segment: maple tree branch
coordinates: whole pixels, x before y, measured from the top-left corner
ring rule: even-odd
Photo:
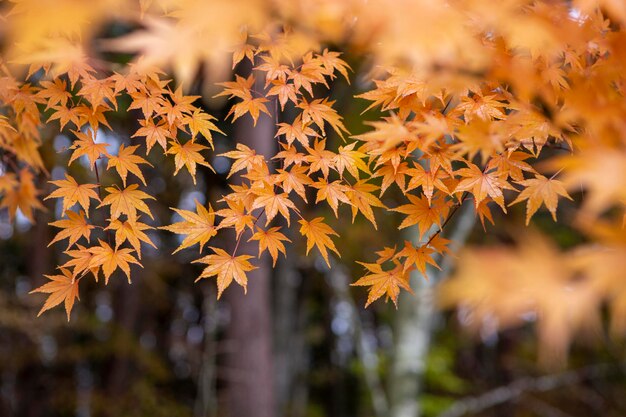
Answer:
[[[232,257],[235,257],[236,254],[243,235],[247,229],[241,232],[237,238],[237,239],[235,247],[233,251]],[[254,228],[258,222],[261,217],[265,214],[265,207],[264,207],[262,212],[256,218],[253,224],[251,231],[254,235]]]
[[[480,395],[459,400],[441,414],[438,417],[460,417],[467,414],[476,414],[500,404],[515,400],[525,394],[532,392],[546,392],[567,385],[604,377],[608,374],[617,371],[623,371],[626,366],[626,362],[622,362],[618,364],[612,363],[605,363],[593,365],[569,371],[537,377],[527,377],[521,378],[503,386],[488,391]]]
[[[98,196],[100,200],[101,202],[102,200],[102,186],[99,174],[98,166],[97,163],[100,158],[99,158],[94,161],[94,169],[98,186]],[[110,229],[106,231],[107,240],[109,245],[109,246],[113,247],[112,244],[112,240],[111,236]],[[107,228],[103,227],[101,228],[104,230]]]
[[[465,191],[461,197],[461,201],[455,204],[444,221],[439,228],[438,232],[433,233],[425,245],[429,245],[438,235],[440,235],[444,228],[449,222],[453,217],[462,205],[466,199],[469,192]]]

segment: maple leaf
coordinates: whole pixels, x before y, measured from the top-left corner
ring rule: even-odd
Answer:
[[[385,247],[383,250],[375,252],[378,257],[376,261],[376,263],[381,264],[395,257],[396,251],[396,246],[392,247]]]
[[[509,177],[516,181],[523,181],[524,179],[523,171],[533,173],[535,172],[534,168],[524,161],[532,156],[522,151],[515,151],[510,153],[506,152],[492,156],[488,163],[487,170],[491,170],[495,167],[497,175],[504,178]]]
[[[279,141],[279,144],[283,150],[277,153],[272,159],[283,159],[283,168],[286,168],[293,164],[297,165],[301,165],[305,160],[306,156],[302,153],[298,152],[295,146],[290,146]]]
[[[81,87],[77,94],[87,99],[93,108],[111,103],[116,110],[117,108],[117,103],[115,98],[114,81],[110,78],[103,79],[91,78],[81,78]],[[104,101],[108,99],[108,103]]]
[[[136,137],[141,136],[146,137],[146,144],[147,148],[146,153],[147,155],[157,142],[162,147],[164,151],[167,150],[167,139],[173,137],[166,121],[162,120],[157,124],[155,124],[153,119],[150,118],[145,120],[140,120],[141,128],[136,131],[137,132],[130,137]]]
[[[286,257],[286,249],[282,241],[292,242],[284,234],[279,232],[282,227],[273,227],[267,230],[262,229],[257,227],[257,230],[248,241],[249,242],[255,240],[259,242],[259,251],[258,258],[266,250],[268,250],[273,260],[273,267],[275,267],[279,252],[283,253]]]
[[[329,51],[328,48],[325,48],[322,53],[316,56],[320,61],[326,71],[326,75],[327,74],[333,77],[334,71],[338,71],[345,79],[349,83],[350,83],[348,74],[348,70],[351,70],[350,66],[343,60],[338,57],[342,54],[339,52]]]
[[[164,104],[165,100],[161,95],[151,95],[146,91],[140,91],[142,90],[129,94],[133,100],[129,106],[127,110],[141,109],[144,116],[148,120],[153,114],[158,112],[161,106]]]
[[[489,197],[480,202],[476,208],[476,212],[480,220],[484,230],[486,231],[485,220],[488,220],[494,226],[494,222],[488,203],[492,201]]]
[[[210,247],[215,253],[193,261],[195,263],[204,263],[209,265],[202,272],[200,276],[196,279],[196,282],[201,279],[216,276],[218,292],[217,298],[219,299],[226,288],[231,284],[233,280],[243,287],[245,293],[247,290],[247,278],[246,273],[257,268],[248,261],[254,256],[248,255],[243,255],[235,256],[231,255],[219,248]]]
[[[503,179],[495,172],[484,172],[476,165],[469,163],[467,168],[459,169],[456,173],[462,177],[464,177],[454,190],[454,193],[465,191],[471,192],[474,197],[476,207],[488,196],[492,198],[502,209],[506,214],[506,208],[504,202],[503,189],[516,190],[507,181]]]
[[[436,188],[446,193],[450,193],[448,189],[441,179],[444,174],[441,170],[434,171],[426,171],[420,164],[414,163],[414,167],[407,170],[406,173],[410,179],[405,191],[409,191],[421,186],[424,194],[430,203],[435,189]]]
[[[309,137],[317,137],[320,135],[312,129],[309,124],[302,123],[301,114],[298,114],[292,123],[279,123],[276,125],[278,128],[275,137],[282,135],[284,135],[288,145],[291,146],[296,139],[301,144],[305,147],[308,147],[310,143]]]
[[[309,174],[314,173],[321,170],[324,178],[328,177],[330,168],[335,168],[335,153],[326,149],[325,150],[326,138],[321,140],[316,140],[313,148],[305,147],[309,155],[305,156],[304,160],[310,163],[309,170]]]
[[[322,178],[318,181],[310,185],[318,190],[316,200],[316,204],[326,199],[326,201],[333,211],[336,217],[338,217],[338,207],[340,201],[347,204],[351,204],[350,200],[346,194],[349,188],[340,181],[338,180],[329,183],[329,182]]]
[[[248,112],[253,119],[253,126],[256,126],[256,124],[261,112],[271,116],[270,112],[265,104],[270,101],[263,97],[254,98],[251,96],[249,97],[245,97],[242,102],[236,104],[232,106],[227,116],[233,115],[232,122],[233,122]]]
[[[356,141],[346,146],[340,146],[337,153],[334,157],[334,164],[341,177],[346,169],[355,179],[359,180],[359,170],[368,174],[371,174],[366,164],[363,160],[367,155],[362,152],[355,150]]]
[[[147,214],[152,220],[153,218],[150,209],[143,200],[148,199],[156,199],[143,191],[137,190],[138,186],[137,184],[132,184],[123,189],[121,189],[114,187],[107,187],[106,190],[109,194],[104,198],[98,208],[108,205],[111,205],[111,219],[114,220],[120,217],[120,215],[125,214],[130,220],[137,221],[137,210]]]
[[[235,151],[231,151],[217,155],[220,156],[227,157],[235,160],[228,174],[228,178],[235,173],[245,169],[249,171],[253,166],[264,163],[264,159],[263,155],[258,155],[255,150],[251,149],[244,144],[238,143]]]
[[[235,69],[236,65],[240,62],[247,57],[250,62],[254,61],[255,50],[256,48],[246,42],[247,34],[242,32],[241,37],[241,42],[237,46],[233,52],[233,60],[232,69]]]
[[[359,180],[347,189],[345,193],[348,198],[351,205],[352,213],[352,222],[354,222],[357,212],[361,212],[373,225],[377,231],[377,226],[372,208],[373,207],[387,208],[377,197],[376,197],[371,193],[379,189],[379,187],[373,184],[369,184],[364,180]]]
[[[127,277],[129,283],[131,282],[130,273],[130,264],[136,264],[142,267],[142,266],[132,254],[133,250],[128,248],[114,249],[107,243],[99,239],[99,246],[90,247],[86,250],[93,255],[89,261],[88,268],[101,267],[105,278],[105,284],[107,284],[110,277],[115,270],[119,268],[124,272]]]
[[[40,316],[44,312],[64,302],[65,309],[69,323],[72,308],[76,299],[80,300],[78,291],[80,279],[75,279],[70,270],[66,268],[60,268],[62,275],[43,275],[51,281],[29,292],[29,294],[36,293],[45,293],[50,294],[38,314]]]
[[[395,255],[399,258],[405,257],[406,258],[403,264],[403,270],[406,271],[415,266],[425,278],[427,278],[426,271],[426,264],[429,264],[441,270],[441,269],[434,260],[431,255],[435,252],[435,250],[425,245],[423,245],[417,248],[409,241],[405,241],[405,247]]]
[[[399,187],[401,191],[405,192],[406,182],[406,174],[409,169],[407,162],[403,162],[395,169],[390,163],[386,164],[374,171],[372,178],[383,177],[381,185],[381,191],[380,195],[382,196],[389,186],[395,183]]]
[[[42,88],[37,94],[37,96],[47,99],[46,109],[48,109],[56,104],[60,104],[60,106],[65,106],[70,98],[71,98],[71,94],[67,90],[67,84],[64,80],[57,78],[53,81],[49,81],[43,80],[40,84]]]
[[[49,223],[49,225],[64,229],[60,231],[48,245],[48,247],[54,243],[64,239],[69,238],[68,248],[75,244],[81,237],[85,237],[89,242],[91,231],[95,226],[88,223],[85,217],[85,212],[82,210],[78,213],[69,210],[64,213],[68,218]]]
[[[224,218],[219,224],[218,229],[229,227],[234,227],[238,238],[247,226],[251,230],[253,230],[255,217],[246,212],[245,204],[241,200],[237,199],[235,200],[227,199],[226,202],[229,208],[218,210],[215,214]]]
[[[192,177],[194,185],[196,184],[196,166],[197,164],[205,166],[209,168],[214,172],[213,168],[211,166],[199,152],[209,148],[194,142],[194,138],[182,145],[177,141],[171,141],[170,143],[171,147],[164,153],[175,155],[175,170],[174,174],[175,176],[184,165]]]
[[[273,85],[267,93],[267,96],[278,96],[278,99],[281,106],[282,111],[289,100],[296,104],[298,103],[298,98],[296,94],[296,89],[294,84],[290,84],[283,80],[274,80],[270,83]]]
[[[177,124],[183,121],[185,114],[193,113],[191,112],[196,108],[191,104],[201,96],[187,96],[182,93],[182,86],[179,86],[174,93],[168,89],[169,97],[172,100],[165,100],[157,113],[160,115],[164,116],[170,126]]]
[[[390,210],[402,213],[408,215],[398,228],[401,229],[417,224],[420,238],[435,224],[441,227],[441,223],[443,218],[447,217],[450,208],[449,203],[442,199],[436,199],[431,202],[425,197],[419,197],[409,194],[408,197],[410,204],[403,205]]]
[[[189,127],[192,136],[192,140],[195,139],[198,134],[202,135],[209,143],[211,147],[213,147],[213,143],[211,131],[215,131],[225,135],[211,120],[216,120],[216,118],[204,112],[199,109],[195,109],[191,115],[184,115],[182,121]]]
[[[64,251],[64,253],[68,255],[72,258],[61,266],[63,268],[73,268],[72,273],[74,277],[85,274],[89,270],[92,274],[97,282],[98,280],[98,274],[100,267],[98,266],[90,267],[91,259],[94,257],[87,247],[77,244],[77,249]]]
[[[60,188],[56,189],[48,196],[44,200],[51,198],[63,198],[62,211],[66,211],[77,203],[84,209],[87,216],[89,215],[90,199],[100,200],[99,195],[93,190],[99,186],[95,184],[81,184],[79,185],[73,177],[66,173],[65,176],[65,180],[50,181],[51,184],[55,185]]]
[[[502,119],[505,115],[501,109],[507,106],[506,104],[497,100],[497,99],[501,98],[496,95],[487,95],[475,94],[472,96],[466,96],[462,97],[462,102],[457,106],[455,110],[463,113],[465,120],[472,120],[472,118],[477,117],[484,120],[498,119]]]
[[[304,166],[295,166],[288,170],[278,169],[275,178],[276,184],[279,184],[288,195],[292,191],[294,191],[307,203],[305,185],[311,185],[313,182],[306,172],[308,168]]]
[[[156,245],[151,240],[143,231],[154,229],[154,228],[138,221],[127,220],[123,222],[118,219],[110,221],[109,225],[103,230],[115,230],[115,249],[117,250],[122,243],[128,241],[137,253],[139,259],[141,259],[141,242],[144,242],[156,249]]]
[[[304,219],[299,220],[300,226],[300,233],[307,238],[307,248],[306,252],[307,256],[313,246],[316,246],[322,255],[329,268],[330,266],[327,249],[330,249],[340,257],[340,255],[331,239],[331,235],[339,236],[334,230],[324,223],[324,217],[317,217],[309,222]]]
[[[68,162],[69,165],[78,158],[84,155],[88,157],[91,169],[93,169],[96,162],[100,157],[102,155],[110,156],[106,150],[106,147],[110,145],[106,143],[95,143],[95,133],[89,129],[88,134],[78,131],[72,131],[78,138],[70,147],[70,149],[75,149]]]
[[[38,191],[35,186],[33,174],[26,168],[22,168],[19,173],[19,180],[17,184],[14,188],[4,190],[4,196],[0,202],[0,208],[4,207],[8,208],[9,218],[12,221],[16,214],[18,207],[21,212],[31,223],[34,222],[33,209],[46,210],[37,197]]]
[[[382,269],[382,265],[378,263],[369,263],[357,262],[366,268],[369,273],[350,285],[355,286],[370,286],[368,297],[365,307],[367,307],[374,301],[385,295],[392,300],[397,308],[397,300],[401,287],[413,295],[413,291],[409,285],[409,271],[403,269],[402,265],[397,263],[393,269],[386,271]]]
[[[539,174],[535,174],[535,178],[516,182],[525,187],[514,201],[509,204],[509,206],[525,200],[527,200],[527,204],[526,225],[528,225],[534,213],[538,210],[542,203],[547,207],[551,214],[554,221],[556,221],[556,212],[558,204],[558,195],[572,200],[561,181],[554,179],[549,179]]]
[[[171,208],[185,220],[168,226],[159,227],[159,229],[166,230],[178,234],[186,235],[181,244],[173,253],[192,246],[198,243],[200,253],[210,239],[217,234],[217,229],[214,224],[215,220],[215,213],[210,205],[208,210],[195,199],[196,213],[191,211],[173,208]]]
[[[229,99],[236,98],[244,99],[253,97],[251,90],[254,85],[256,80],[254,74],[250,74],[247,78],[242,77],[236,74],[235,75],[235,82],[221,82],[216,85],[224,87],[223,91],[215,95],[214,97],[229,96]]]
[[[325,136],[324,121],[328,122],[337,134],[339,136],[343,138],[344,133],[349,133],[341,121],[342,119],[332,107],[335,101],[328,101],[328,99],[315,99],[310,102],[303,98],[298,104],[297,107],[303,109],[302,116],[303,123],[307,123],[311,121],[317,125]]]
[[[254,201],[251,208],[252,210],[263,207],[266,217],[266,227],[270,222],[279,212],[287,220],[287,224],[290,225],[290,219],[289,208],[298,211],[294,203],[289,198],[287,193],[282,193],[276,194],[271,186],[254,192],[259,196]]]
[[[147,185],[144,177],[138,164],[145,164],[151,167],[153,166],[143,158],[135,154],[136,149],[140,146],[137,145],[125,147],[122,143],[119,149],[117,156],[111,154],[108,161],[107,170],[114,167],[122,179],[124,187],[126,187],[126,180],[129,171],[140,179],[144,185]]]

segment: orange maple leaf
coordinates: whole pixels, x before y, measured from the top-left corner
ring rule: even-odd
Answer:
[[[253,210],[259,208],[263,208],[266,216],[266,227],[279,212],[287,220],[287,224],[290,225],[290,216],[289,209],[298,210],[293,202],[288,197],[288,193],[282,193],[276,194],[274,191],[272,186],[269,186],[254,192],[259,196],[254,201],[251,208]]]
[[[506,214],[506,208],[504,202],[503,189],[517,190],[495,172],[484,172],[476,165],[469,163],[467,168],[462,168],[455,173],[464,177],[454,190],[454,193],[468,191],[473,194],[476,208],[487,196],[492,198],[502,209]]]
[[[88,134],[78,131],[72,131],[78,138],[70,147],[70,149],[75,149],[68,162],[68,166],[75,160],[83,155],[87,156],[91,168],[93,169],[96,162],[100,157],[102,155],[110,156],[109,155],[105,148],[110,145],[106,143],[99,143],[95,142],[95,133],[89,129]]]
[[[117,156],[113,155],[109,156],[107,170],[114,167],[122,179],[124,187],[126,187],[126,180],[129,171],[140,179],[144,185],[147,185],[144,177],[138,164],[145,164],[151,167],[153,166],[143,158],[135,154],[136,149],[140,146],[137,145],[125,147],[122,143],[119,149]]]
[[[528,225],[534,213],[538,210],[542,203],[547,207],[551,214],[554,221],[556,221],[556,212],[558,204],[558,197],[561,196],[566,198],[572,200],[561,181],[554,179],[549,179],[539,174],[535,174],[535,178],[516,182],[525,187],[514,201],[509,204],[509,206],[525,200],[527,200],[527,204],[526,225]]]
[[[418,226],[420,238],[435,224],[441,227],[441,222],[448,214],[450,208],[449,203],[442,199],[436,199],[431,202],[424,196],[420,197],[408,194],[409,204],[403,205],[390,210],[399,212],[407,215],[398,228],[401,229],[417,224]]]
[[[146,230],[155,229],[154,228],[138,221],[127,220],[122,222],[118,219],[110,221],[109,225],[103,230],[115,230],[115,249],[119,248],[120,245],[126,241],[128,241],[137,253],[140,260],[141,258],[141,242],[144,242],[156,249],[156,245],[151,240],[143,231]]]
[[[45,293],[50,294],[38,314],[40,316],[44,312],[64,302],[67,318],[69,323],[72,308],[76,299],[80,300],[78,290],[80,279],[75,279],[69,269],[61,267],[62,275],[43,275],[51,281],[32,291],[28,294],[37,293]]]
[[[229,254],[223,250],[218,248],[210,247],[215,253],[193,261],[195,263],[204,263],[208,265],[196,280],[196,282],[201,279],[216,276],[217,280],[218,293],[217,298],[219,299],[226,288],[232,283],[233,279],[244,288],[244,292],[247,292],[247,281],[246,272],[256,269],[248,260],[254,257],[250,255],[244,255],[234,256]]]
[[[423,276],[427,278],[426,271],[426,264],[430,264],[438,269],[441,269],[434,260],[431,255],[435,252],[435,250],[425,245],[423,245],[417,248],[409,241],[405,241],[405,247],[395,255],[399,258],[405,257],[403,269],[405,272],[415,265]]]
[[[68,216],[68,219],[64,219],[49,223],[52,226],[62,228],[48,245],[48,247],[58,241],[69,238],[68,248],[77,242],[81,237],[85,237],[89,242],[91,231],[95,226],[88,223],[85,217],[85,212],[82,210],[78,213],[69,210],[64,213]]]
[[[90,199],[94,199],[100,201],[98,194],[93,190],[99,186],[96,184],[78,184],[74,178],[66,173],[65,176],[65,180],[50,181],[50,183],[55,185],[60,188],[56,189],[48,196],[44,200],[52,198],[63,198],[62,211],[66,211],[77,203],[84,209],[87,216],[89,217]]]
[[[215,213],[210,205],[208,210],[195,199],[196,213],[191,211],[171,208],[182,217],[184,221],[175,223],[171,225],[159,227],[159,229],[166,230],[178,234],[186,235],[181,244],[173,253],[174,253],[199,243],[199,253],[210,239],[217,234],[217,229],[214,224],[215,220]]]
[[[133,250],[128,248],[114,249],[107,243],[99,239],[99,246],[89,247],[87,251],[93,255],[90,259],[88,267],[90,268],[101,267],[105,278],[105,284],[108,284],[109,278],[117,268],[121,269],[126,275],[129,283],[131,282],[130,273],[130,263],[142,266],[132,254]]]
[[[209,148],[194,142],[193,138],[182,145],[177,141],[170,141],[171,148],[166,151],[166,154],[175,154],[175,170],[174,174],[175,176],[184,165],[186,167],[192,177],[194,185],[196,184],[196,166],[197,164],[205,166],[209,168],[214,172],[213,168],[211,166],[199,152]]]
[[[106,190],[109,194],[104,198],[98,207],[109,205],[111,206],[111,219],[115,220],[120,217],[120,215],[125,214],[130,220],[137,220],[137,210],[147,214],[152,219],[153,217],[149,208],[143,200],[148,199],[156,199],[143,191],[137,190],[138,186],[137,184],[132,184],[123,189],[121,189],[114,187],[107,187]]]
[[[369,263],[357,262],[366,268],[369,273],[350,285],[355,286],[370,286],[368,297],[365,307],[370,305],[374,301],[385,295],[392,300],[397,308],[397,300],[401,287],[413,295],[413,291],[409,285],[409,279],[410,275],[408,270],[404,270],[401,264],[397,263],[393,269],[386,271],[382,269],[382,265],[378,263]]]
[[[286,256],[286,249],[282,241],[292,242],[284,234],[279,232],[280,227],[273,227],[267,230],[259,228],[248,241],[257,240],[259,243],[259,252],[258,256],[260,257],[265,250],[268,250],[272,258],[274,268],[280,251]]]
[[[329,249],[336,253],[339,257],[341,256],[331,239],[330,235],[340,236],[324,222],[324,217],[318,217],[309,222],[304,219],[299,220],[300,225],[301,223],[300,233],[307,238],[307,248],[306,252],[307,256],[313,246],[316,246],[322,255],[327,265],[330,267],[330,262],[329,262],[327,249]]]

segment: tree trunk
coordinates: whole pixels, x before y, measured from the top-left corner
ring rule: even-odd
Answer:
[[[246,296],[240,288],[231,287],[224,293],[231,312],[230,321],[226,336],[228,345],[232,347],[226,358],[229,417],[275,417],[275,408],[273,374],[272,337],[270,293],[272,270],[267,252],[257,263],[258,268],[248,273],[248,291]],[[250,117],[243,117],[235,123],[235,138],[238,143],[242,143],[262,154],[269,160],[275,153],[274,128],[274,120],[266,115],[261,115],[255,128]],[[246,230],[239,245],[238,254],[255,254],[258,243],[247,241],[250,235]],[[262,81],[255,87],[262,91],[263,87]]]
[[[426,361],[430,346],[434,320],[436,316],[434,301],[435,289],[437,283],[448,276],[452,267],[452,257],[448,257],[438,261],[442,271],[431,268],[427,269],[428,280],[424,279],[418,271],[412,275],[412,286],[415,290],[414,296],[405,292],[401,292],[395,326],[396,340],[396,348],[391,367],[390,384],[390,417],[417,417],[421,415],[421,411],[419,407],[419,398],[422,388],[422,380],[426,366]],[[450,232],[451,250],[455,253],[466,239],[475,223],[475,214],[470,203],[461,209],[458,220],[446,231]]]

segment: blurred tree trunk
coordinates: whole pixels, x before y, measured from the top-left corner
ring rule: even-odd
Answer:
[[[288,247],[287,252],[288,256],[279,260],[274,274],[275,282],[273,291],[274,297],[274,324],[273,329],[274,333],[274,362],[276,393],[277,415],[292,414],[287,412],[290,400],[297,388],[295,384],[300,358],[303,353],[303,337],[302,330],[299,326],[298,320],[302,313],[299,308],[298,297],[298,287],[301,283],[301,277],[295,266],[295,261],[297,257],[292,248]],[[294,237],[290,230],[285,230],[286,235],[294,242]]]
[[[422,388],[422,383],[433,330],[433,323],[436,318],[434,299],[436,286],[439,281],[446,278],[450,272],[453,265],[451,255],[437,260],[442,269],[427,268],[428,281],[416,270],[411,276],[411,285],[415,292],[415,296],[402,291],[398,304],[399,306],[396,316],[395,327],[396,340],[395,345],[395,353],[392,360],[390,380],[390,417],[417,417],[421,415],[419,400]],[[475,214],[470,204],[466,204],[462,209],[456,222],[445,229],[452,241],[450,247],[454,254],[467,238],[475,222]],[[415,236],[407,236],[408,239],[415,240]],[[436,229],[430,232],[435,233]]]
[[[226,365],[229,375],[227,380],[229,416],[234,417],[275,417],[275,409],[273,371],[271,309],[270,294],[272,271],[270,260],[267,253],[256,262],[258,268],[248,273],[248,291],[246,296],[241,288],[231,287],[223,294],[231,310],[230,321],[226,336],[228,345],[232,347],[227,356]],[[251,118],[247,116],[237,120],[235,124],[235,140],[248,146],[266,157],[267,161],[275,154],[274,119],[262,114],[255,127]],[[247,231],[243,234],[237,254],[252,254],[256,252],[257,242],[247,242],[251,233]],[[263,90],[263,79],[254,87],[259,91]],[[262,220],[258,225],[264,225]]]

